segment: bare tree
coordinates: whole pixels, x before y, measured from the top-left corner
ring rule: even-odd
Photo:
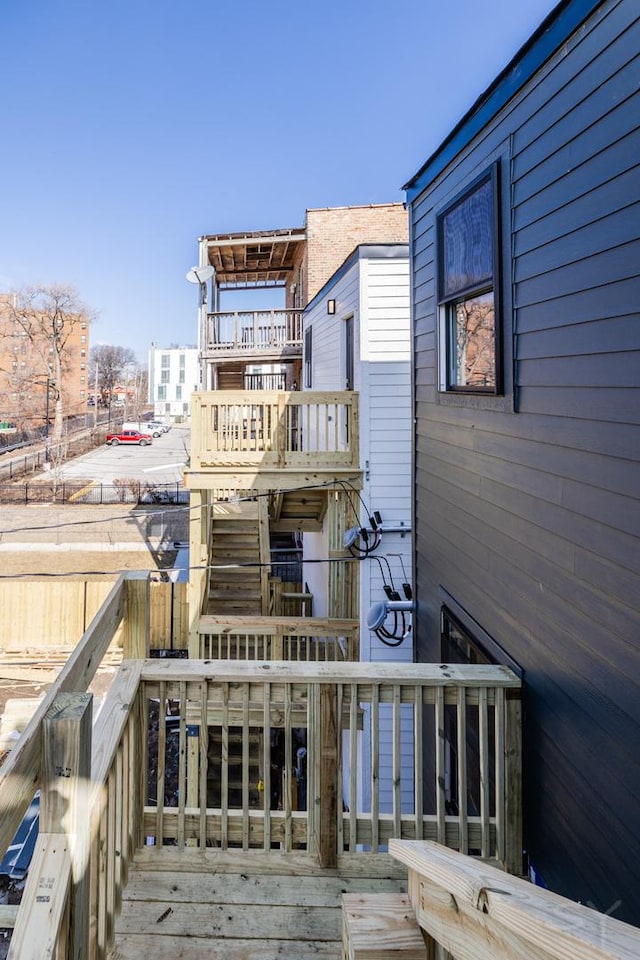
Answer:
[[[97,344],[91,350],[91,366],[90,375],[91,383],[95,384],[102,403],[110,406],[116,386],[121,383],[124,371],[128,366],[137,364],[134,352],[131,348],[104,344]]]
[[[51,438],[54,446],[61,443],[65,411],[64,374],[69,367],[78,340],[77,333],[81,325],[88,326],[94,314],[80,298],[78,291],[74,287],[66,285],[26,287],[2,298],[0,305],[0,331],[3,338],[15,340],[17,336],[26,343],[29,355],[28,374],[31,388],[44,387],[47,398],[53,408],[53,427]],[[17,383],[20,378],[14,362],[13,379]],[[25,382],[23,388],[29,385]]]

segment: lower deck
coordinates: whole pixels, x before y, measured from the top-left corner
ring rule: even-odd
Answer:
[[[406,868],[387,854],[342,856],[336,869],[320,869],[316,859],[303,852],[283,853],[167,847],[143,847],[134,856],[127,883],[122,892],[122,906],[115,925],[115,947],[110,955],[113,960],[132,960],[152,955],[154,960],[205,960],[272,960],[277,957],[286,960],[340,960],[342,937],[342,894],[406,892]]]

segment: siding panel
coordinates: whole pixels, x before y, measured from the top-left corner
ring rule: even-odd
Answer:
[[[614,915],[637,923],[640,916],[640,768],[636,747],[640,733],[640,525],[639,494],[640,208],[639,7],[631,0],[605,0],[597,11],[413,203],[410,212],[416,269],[412,276],[415,438],[415,526],[418,654],[420,658],[439,660],[439,613],[443,588],[525,670],[525,838],[533,862],[552,888],[606,910],[619,901]],[[434,233],[437,212],[495,159],[500,157],[503,192],[503,258],[507,339],[514,342],[514,414],[437,393]]]

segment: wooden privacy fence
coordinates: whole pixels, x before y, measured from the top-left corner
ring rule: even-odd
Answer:
[[[11,651],[25,652],[30,648],[55,648],[71,650],[81,637],[113,588],[116,575],[95,580],[66,579],[54,580],[27,579],[0,583],[0,608],[4,612],[0,622],[0,652]],[[151,572],[141,575],[148,591],[148,641],[151,650],[186,649],[188,638],[187,584],[151,579]],[[113,645],[122,646],[122,631],[118,629],[112,639]]]
[[[410,842],[390,840],[390,853],[408,867],[408,890],[417,920],[425,935],[429,957],[454,957],[458,960],[513,960],[517,958],[535,958],[539,960],[632,960],[640,956],[640,930],[622,922],[465,856],[430,842]],[[366,919],[366,910],[376,911],[376,896],[361,905],[361,919]]]
[[[200,659],[267,660],[298,662],[355,661],[359,660],[359,620],[347,620],[285,617],[230,617],[202,616],[199,621]]]
[[[379,852],[393,837],[436,840],[460,850],[493,859],[512,870],[521,871],[520,732],[520,680],[505,667],[472,665],[394,665],[349,663],[202,662],[168,661],[147,662],[142,671],[143,695],[148,716],[160,717],[156,752],[149,760],[150,775],[143,833],[158,845],[167,844],[271,849],[275,843],[286,851],[304,846],[328,866],[343,852]]]
[[[337,392],[214,391],[193,394],[192,403],[191,470],[231,465],[259,465],[263,468],[326,469],[333,467],[358,469],[358,395],[349,391]]]

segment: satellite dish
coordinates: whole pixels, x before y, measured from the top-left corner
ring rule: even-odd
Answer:
[[[194,284],[198,283],[200,284],[204,283],[214,275],[214,268],[209,265],[198,267],[193,267],[187,272],[186,277],[187,281]]]

